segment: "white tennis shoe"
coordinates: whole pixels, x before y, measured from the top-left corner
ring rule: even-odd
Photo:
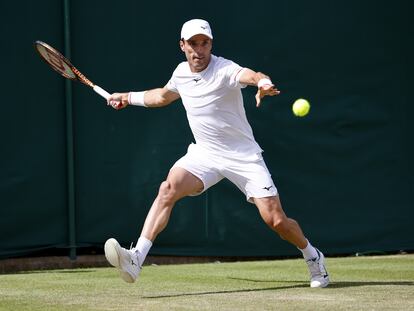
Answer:
[[[111,265],[115,267],[119,270],[121,278],[126,282],[130,283],[134,283],[138,277],[141,270],[138,258],[138,252],[133,248],[129,250],[122,248],[118,242],[113,238],[111,238],[106,241],[104,246],[105,256],[108,261]]]
[[[325,258],[323,254],[317,249],[316,250],[318,257],[306,261],[307,264],[310,272],[311,280],[310,287],[315,288],[324,287],[328,286],[329,282],[330,282],[328,273],[325,267]]]

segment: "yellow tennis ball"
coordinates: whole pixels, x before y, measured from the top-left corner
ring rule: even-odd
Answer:
[[[302,117],[307,115],[310,109],[310,105],[308,101],[305,99],[304,99],[300,98],[302,99],[297,99],[294,103],[292,107],[292,110],[295,115],[299,117]]]

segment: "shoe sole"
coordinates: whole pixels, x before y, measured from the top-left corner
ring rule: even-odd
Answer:
[[[123,280],[128,283],[134,283],[136,279],[126,272],[122,271],[120,265],[120,257],[118,251],[120,247],[119,243],[113,238],[111,238],[106,241],[104,246],[105,256],[108,262],[113,266],[117,268],[118,268],[120,275]]]
[[[107,260],[111,265],[115,267],[120,268],[119,258],[118,249],[120,246],[118,242],[113,238],[111,238],[106,241],[104,246],[105,256]]]
[[[133,283],[137,280],[134,278],[126,272],[119,270],[120,276],[125,282],[129,283]]]
[[[322,282],[320,281],[316,281],[313,285],[312,283],[314,282],[311,282],[310,287],[313,288],[324,288],[328,286],[330,282],[330,280],[328,274],[328,273],[324,264],[323,265],[324,269],[326,273],[326,277]],[[319,259],[323,261],[323,262],[325,261],[325,257],[322,252],[321,252],[317,249],[316,249],[319,255]]]
[[[313,288],[324,288],[328,286],[330,282],[330,280],[329,279],[325,279],[325,282],[314,281],[316,282],[314,284],[312,281],[310,287]]]

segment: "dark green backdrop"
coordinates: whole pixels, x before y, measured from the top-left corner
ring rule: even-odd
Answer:
[[[392,251],[414,249],[413,174],[413,102],[410,95],[413,88],[413,31],[410,1],[260,1],[214,1],[88,1],[0,1],[2,47],[0,51],[2,63],[0,129],[0,257],[29,254],[37,250],[76,247],[101,247],[107,238],[116,236],[124,245],[136,240],[146,214],[169,168],[185,151],[192,138],[181,102],[162,109],[128,108],[118,112],[106,107],[105,102],[89,89],[78,84],[72,86],[73,106],[67,110],[65,81],[42,62],[32,48],[32,42],[39,39],[65,51],[64,3],[69,7],[71,60],[90,78],[109,91],[142,90],[165,85],[177,63],[184,59],[178,47],[179,33],[182,23],[191,18],[204,18],[210,21],[215,37],[213,50],[215,54],[229,58],[244,66],[268,73],[281,91],[281,96],[266,99],[260,110],[254,107],[254,87],[244,90],[246,110],[257,140],[265,151],[264,156],[278,187],[286,213],[298,220],[313,243],[330,255],[377,250]],[[152,249],[152,254],[196,255],[284,256],[299,254],[296,249],[280,239],[265,226],[253,205],[246,203],[243,195],[229,182],[223,181],[202,196],[181,200],[175,208],[168,228],[160,235]],[[291,104],[298,97],[308,98],[313,106],[310,115],[300,120],[291,114]],[[67,147],[72,140],[73,151]],[[70,177],[73,173],[73,192]]]

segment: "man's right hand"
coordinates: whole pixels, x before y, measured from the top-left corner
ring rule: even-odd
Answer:
[[[119,110],[125,108],[127,105],[128,107],[128,93],[113,93],[108,99],[107,101],[107,105],[112,106],[114,109]]]

